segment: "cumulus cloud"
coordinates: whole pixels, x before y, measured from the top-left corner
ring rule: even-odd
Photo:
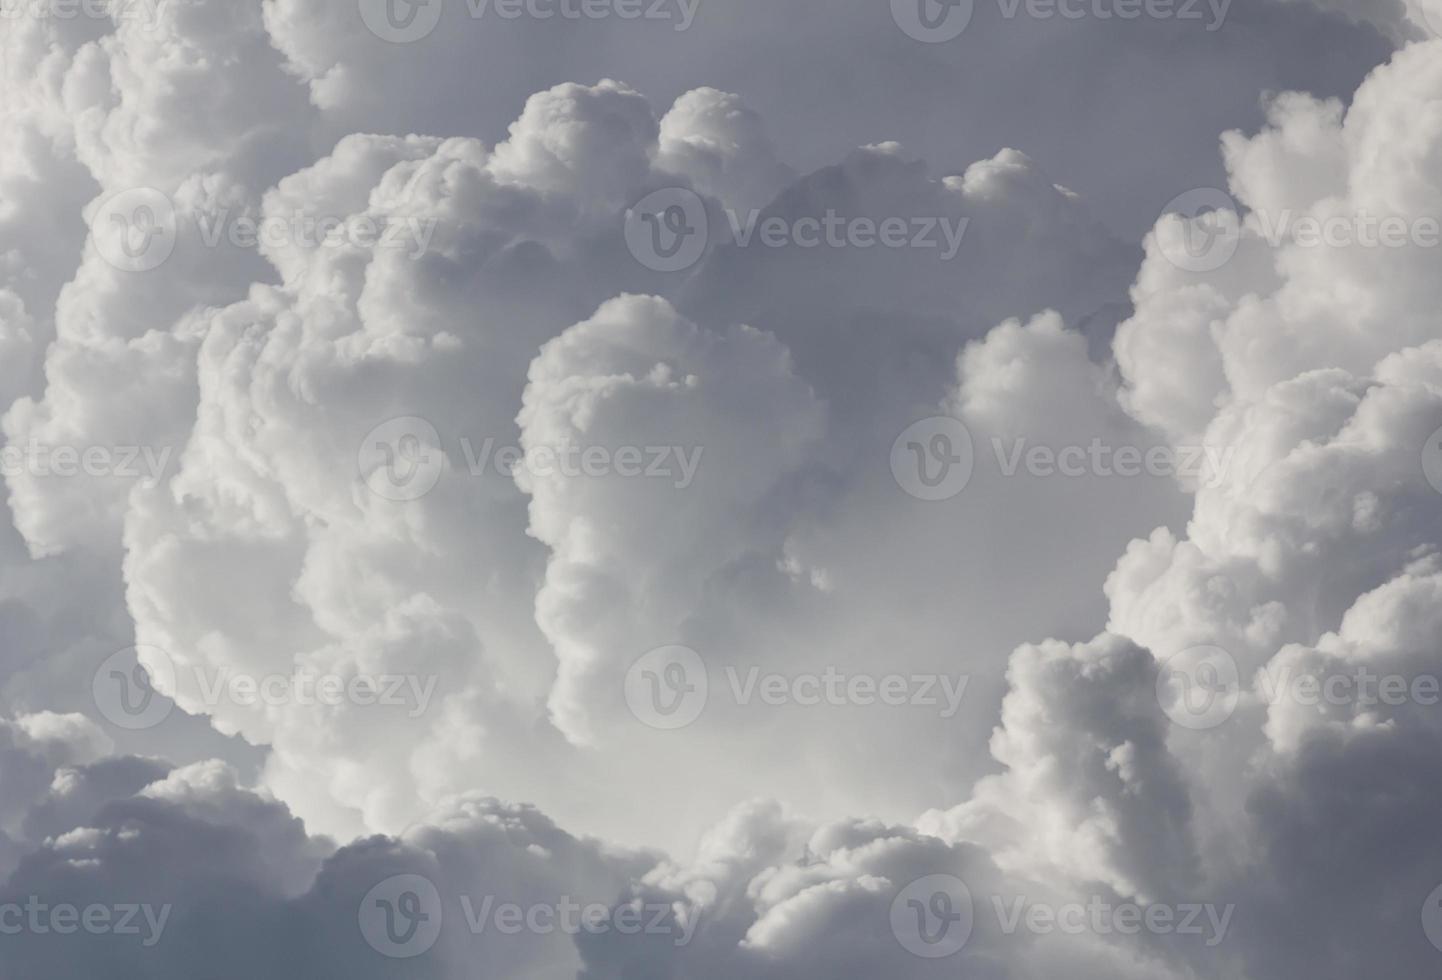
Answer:
[[[0,548],[0,954],[21,975],[171,976],[846,977],[1353,977],[1386,949],[1409,975],[1426,975],[1442,945],[1435,780],[1442,489],[1442,323],[1436,259],[1442,214],[1442,61],[1430,4],[1254,3],[1195,38],[1185,22],[1011,19],[984,5],[956,45],[923,45],[879,9],[834,12],[819,43],[796,49],[796,6],[666,7],[667,18],[473,18],[462,2],[410,8],[440,21],[418,39],[387,37],[373,6],[195,0],[154,9],[112,2],[101,17],[6,16],[0,162],[0,377],[9,519]],[[1047,66],[982,106],[978,93],[1020,60]],[[1185,184],[1218,183],[1153,221]],[[667,269],[664,231],[695,260]],[[72,909],[108,928],[55,929]],[[1130,64],[1125,95],[1099,63]]]

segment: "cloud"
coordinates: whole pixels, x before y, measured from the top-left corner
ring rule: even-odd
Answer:
[[[688,23],[475,23],[453,2],[428,39],[394,44],[350,7],[195,0],[143,18],[20,18],[4,25],[7,145],[0,153],[0,377],[10,517],[0,550],[0,907],[136,908],[153,944],[90,928],[70,942],[30,925],[6,949],[24,975],[531,976],[741,978],[875,976],[1352,977],[1384,947],[1414,976],[1433,965],[1437,725],[1425,684],[1437,677],[1442,378],[1434,229],[1442,211],[1441,42],[1416,41],[1427,7],[1265,3],[1238,9],[1205,48],[1180,24],[1046,24],[981,12],[961,44],[921,47],[877,10],[834,12],[817,45],[795,46],[796,8],[742,3]],[[1204,911],[1216,943],[1172,929],[1044,929],[1026,913],[1119,907]],[[131,731],[95,691],[108,679],[134,685],[145,667],[166,723]],[[645,222],[695,244],[695,262],[669,273],[637,252]],[[524,916],[600,907],[607,928],[502,928],[501,905]],[[1180,184],[1214,182],[1223,214],[1154,216]],[[689,724],[658,723],[635,698],[638,678],[691,700]],[[687,203],[680,218],[639,205],[656,194]],[[625,909],[657,924],[632,936],[618,926]],[[1200,687],[1214,716],[1185,718]]]

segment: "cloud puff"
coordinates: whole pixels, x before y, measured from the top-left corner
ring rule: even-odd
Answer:
[[[1345,103],[1331,96],[1372,54],[1268,103],[1262,131],[1222,137],[1234,215],[1162,218],[1137,252],[1033,156],[1006,149],[941,178],[892,141],[851,151],[790,137],[792,103],[768,129],[739,96],[708,87],[680,95],[665,115],[628,83],[560,84],[528,59],[539,25],[477,40],[506,83],[446,101],[477,57],[458,4],[429,49],[387,45],[347,7],[176,3],[156,23],[29,21],[6,30],[6,118],[18,135],[0,157],[0,387],[9,445],[152,449],[153,472],[6,472],[15,531],[3,539],[3,692],[22,710],[0,726],[0,902],[144,904],[156,944],[91,933],[69,944],[32,928],[6,950],[23,974],[453,976],[713,977],[974,976],[1352,977],[1383,947],[1419,976],[1435,961],[1418,916],[1442,869],[1434,842],[1436,720],[1411,683],[1436,674],[1442,367],[1436,257],[1417,222],[1442,213],[1441,41],[1402,48]],[[256,781],[219,759],[184,766],[121,753],[92,719],[64,713],[127,618],[161,701],[265,752]],[[1004,925],[1015,898],[1044,903],[1204,903],[1239,917],[1223,949],[1159,934],[1051,934]],[[700,720],[677,733],[649,728],[625,693],[637,656],[674,642],[688,644],[712,688]],[[627,250],[627,211],[654,191],[698,195],[711,235],[692,270],[658,273]],[[798,681],[830,671],[875,682],[881,670],[958,693],[957,713],[798,703]],[[466,921],[486,899],[554,911],[564,902],[658,912],[659,931],[496,929]],[[1168,686],[1204,647],[1237,669],[1228,716],[1210,728],[1179,724]],[[116,200],[141,188],[147,214],[173,217],[174,249],[158,275],[116,263]],[[930,223],[932,246],[802,245],[796,229],[828,219]],[[943,958],[919,954],[902,923],[957,913],[953,882],[970,888],[970,941]],[[1291,679],[1355,678],[1361,670],[1404,681],[1402,701],[1304,697]],[[905,37],[879,46],[901,81],[964,79],[956,51],[922,59]],[[413,963],[385,956],[403,900],[427,901],[431,947]],[[1302,25],[1315,37],[1367,37],[1303,6],[1250,12],[1262,38]],[[1119,479],[1089,454],[1118,451],[1202,461],[1201,471]],[[1301,240],[1297,219],[1340,233],[1412,220],[1400,245]],[[747,670],[771,672],[796,702],[765,713],[739,693]],[[565,57],[650,42],[604,29],[548,41]],[[968,481],[947,497],[906,462],[957,464],[964,431]],[[666,480],[621,472],[627,451],[667,451]],[[860,13],[840,13],[834,53],[871,29]],[[781,222],[779,245],[738,240],[750,220]],[[1394,39],[1413,36],[1396,7],[1365,14]],[[751,36],[746,5],[717,16],[726,38]],[[47,209],[80,217],[17,244]],[[897,88],[851,89],[857,119]],[[250,220],[278,233],[244,245],[227,233]],[[352,694],[330,702],[300,687],[324,677]],[[1208,76],[1248,46],[1226,32]],[[1176,247],[1234,245],[1214,266]],[[1164,56],[1189,78],[1184,42]],[[580,476],[553,464],[575,447]],[[806,804],[802,817],[755,794]],[[677,92],[658,70],[645,91]]]

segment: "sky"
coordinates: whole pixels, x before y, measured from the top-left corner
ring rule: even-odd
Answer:
[[[1431,975],[1442,955],[1442,276],[1442,0],[0,0],[0,844],[0,980],[389,977],[620,980],[870,979],[1351,980],[1384,958],[1400,977]]]

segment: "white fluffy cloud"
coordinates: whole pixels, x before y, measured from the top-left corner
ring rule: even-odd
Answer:
[[[21,974],[585,977],[1054,977],[1352,977],[1386,949],[1410,977],[1434,968],[1423,902],[1442,879],[1434,782],[1440,725],[1414,683],[1440,674],[1442,301],[1429,229],[1442,217],[1442,40],[1403,47],[1351,92],[1386,44],[1422,36],[1430,7],[1260,4],[1237,13],[1205,56],[1176,24],[1140,24],[1135,38],[1173,38],[1172,57],[1095,21],[1072,27],[1144,67],[1126,118],[1186,130],[1183,141],[1091,134],[1071,162],[1058,134],[1104,125],[1093,111],[1041,106],[1031,142],[1013,98],[923,145],[931,168],[890,137],[944,117],[932,96],[972,77],[962,48],[917,46],[881,17],[841,11],[786,75],[836,86],[787,94],[772,33],[795,9],[744,4],[694,25],[474,23],[453,3],[433,38],[387,44],[349,7],[194,0],[145,18],[7,18],[0,160],[0,380],[11,527],[0,541],[0,903],[167,908],[163,937],[0,935],[0,953]],[[1176,932],[1006,928],[1011,900],[1096,904],[1227,910],[1215,945]],[[657,191],[701,202],[710,239],[693,269],[657,273],[628,251],[628,209]],[[682,643],[709,691],[692,724],[666,731],[627,697],[641,655]],[[537,910],[572,902],[658,912],[659,932],[467,928],[484,899]],[[131,642],[172,717],[155,731],[129,732],[91,694],[95,668]],[[1160,207],[1155,177],[1115,198],[1141,170],[1185,180],[1223,172],[1236,215],[1162,218],[1137,249],[1124,232]],[[1229,715],[1211,728],[1179,724],[1175,680],[1202,647],[1237,669]],[[377,952],[382,900],[435,888],[433,947],[412,962]],[[935,960],[907,947],[908,915],[943,912],[936,879],[970,888],[971,940]],[[1047,26],[979,15],[971,44],[986,72],[1048,50]],[[904,470],[955,452],[965,433],[969,482],[935,501]],[[1229,81],[1203,120],[1171,112],[1198,67]],[[1327,695],[1326,680],[1368,675],[1406,684],[1401,700]],[[127,251],[143,204],[167,252],[152,269]],[[104,472],[57,472],[55,448],[109,451]],[[664,38],[723,92],[644,56]],[[1231,95],[1306,83],[1253,118]],[[798,228],[852,221],[846,241],[802,248]],[[930,248],[876,245],[887,219],[934,239]],[[1236,251],[1193,272],[1176,249],[1199,242]],[[779,223],[792,244],[736,240],[751,221]],[[1331,37],[1356,41],[1347,65],[1313,65]],[[913,698],[892,706],[854,693],[895,681]],[[324,677],[351,693],[330,703],[298,685]],[[1096,187],[1099,206],[1052,174],[1058,165]],[[1076,56],[1059,48],[1040,79],[1053,87]],[[804,699],[839,677],[849,704]],[[848,57],[870,41],[892,75]],[[1309,242],[1299,220],[1352,238]],[[1225,128],[1219,159],[1192,152]],[[1367,237],[1403,221],[1395,246]],[[1244,53],[1285,36],[1269,61]]]

